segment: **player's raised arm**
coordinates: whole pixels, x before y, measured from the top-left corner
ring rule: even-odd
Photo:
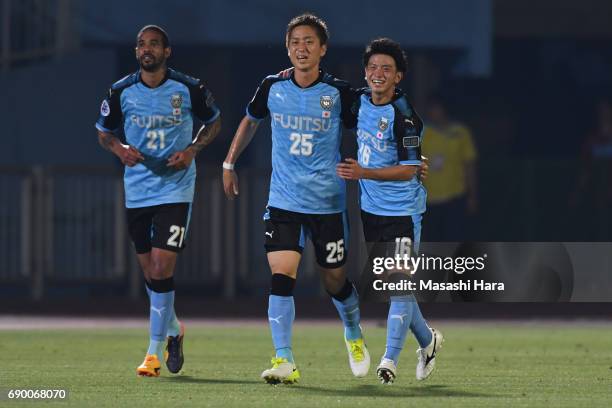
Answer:
[[[234,166],[239,156],[251,141],[258,127],[259,121],[249,117],[250,116],[245,116],[242,120],[237,130],[223,164],[223,181],[224,191],[228,199],[234,199],[239,193],[237,173],[234,170]]]

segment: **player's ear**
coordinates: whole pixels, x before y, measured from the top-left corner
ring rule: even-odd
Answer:
[[[169,58],[172,52],[171,47],[170,48],[169,46],[164,49],[164,54],[166,59]]]
[[[326,53],[327,49],[327,45],[325,44],[324,43],[321,47],[321,57],[323,57]]]
[[[400,83],[403,77],[403,73],[399,71],[396,74],[395,83],[398,84]]]

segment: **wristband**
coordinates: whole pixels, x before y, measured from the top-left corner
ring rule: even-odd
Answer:
[[[223,162],[223,166],[222,164],[223,169],[230,170],[234,170],[234,167],[235,165],[231,163]]]

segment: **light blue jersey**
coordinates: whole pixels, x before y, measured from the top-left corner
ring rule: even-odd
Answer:
[[[404,94],[398,91],[391,103],[377,106],[372,103],[369,90],[363,90],[358,103],[357,143],[358,141],[358,163],[365,168],[381,168],[399,165],[412,165],[419,166],[421,162],[421,142],[423,126],[423,122],[408,102]],[[364,179],[359,180],[361,209],[372,214],[384,216],[404,216],[421,214],[425,212],[426,206],[426,190],[416,176],[408,181],[387,181]]]
[[[139,71],[124,78],[112,85],[107,97],[103,100],[96,128],[101,131],[115,133],[119,128],[122,121],[126,142],[141,152],[146,159],[132,167],[125,167],[124,182],[127,208],[137,208],[163,204],[193,201],[196,174],[195,161],[187,169],[177,170],[167,166],[167,160],[173,153],[184,150],[191,144],[193,136],[193,116],[208,124],[216,120],[220,113],[210,93],[199,80],[168,68],[165,78],[157,88],[149,88],[141,79]]]
[[[262,83],[247,108],[247,116],[258,121],[270,114],[272,133],[272,173],[268,206],[306,214],[326,214],[342,212],[346,209],[345,182],[336,175],[336,166],[340,159],[341,128],[343,123],[350,128],[354,127],[354,118],[349,112],[354,100],[354,94],[346,82],[338,80],[327,74],[321,73],[317,81],[307,88],[300,88],[292,78],[281,78],[277,75],[267,77]]]

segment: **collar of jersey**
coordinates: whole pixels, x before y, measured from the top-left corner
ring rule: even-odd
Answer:
[[[295,81],[294,76],[294,72],[291,73],[290,78],[290,79],[295,86],[301,89],[308,89],[313,87],[319,83],[322,79],[324,75],[323,71],[319,69],[319,75],[315,81],[306,87],[303,88]]]
[[[392,104],[403,96],[404,96],[404,92],[400,88],[396,87],[395,90],[393,98],[388,102],[384,104],[377,105],[372,101],[372,97],[371,95],[372,93],[370,88],[367,88],[365,92],[366,93],[368,102],[372,105],[376,107],[383,107]]]
[[[162,80],[156,88],[152,88],[147,85],[144,81],[142,81],[141,75],[141,71],[139,68],[138,73],[138,81],[144,85],[146,87],[150,89],[156,89],[160,87],[169,79],[171,68],[167,68],[163,79]]]

